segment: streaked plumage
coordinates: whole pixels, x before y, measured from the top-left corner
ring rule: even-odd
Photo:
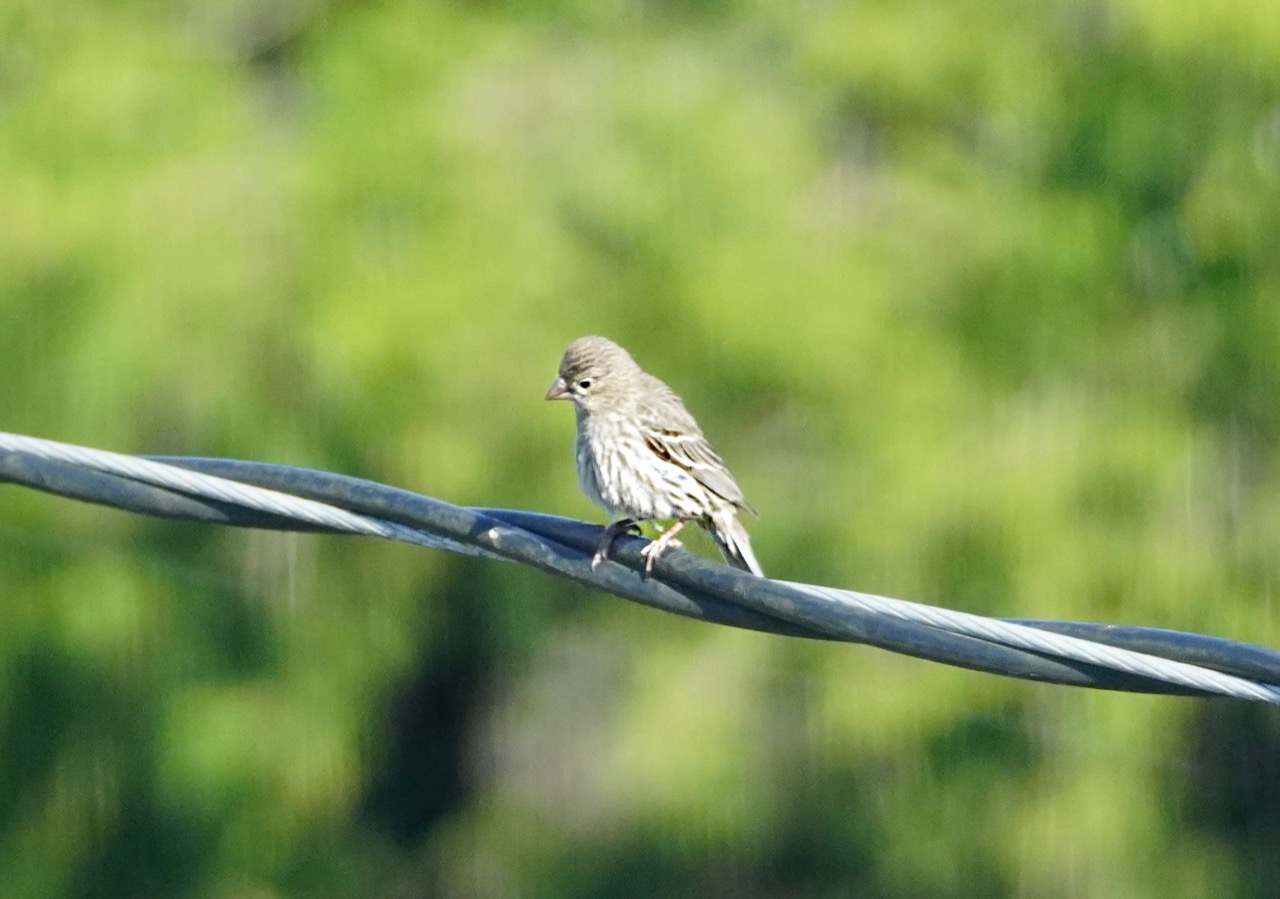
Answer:
[[[736,481],[679,398],[663,381],[643,371],[626,350],[604,337],[582,337],[569,346],[561,362],[558,376],[547,393],[547,399],[566,399],[574,402],[577,424],[576,462],[580,487],[591,500],[619,519],[608,527],[593,561],[593,567],[603,559],[613,538],[644,520],[675,519],[675,523],[645,549],[646,573],[666,546],[678,545],[673,537],[687,521],[696,521],[708,532],[731,564],[763,577],[738,512],[754,514]]]

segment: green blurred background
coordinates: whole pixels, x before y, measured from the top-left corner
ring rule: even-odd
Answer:
[[[570,410],[541,401],[565,345],[586,332],[611,335],[683,394],[763,515],[751,528],[769,573],[995,614],[1142,623],[1280,646],[1273,596],[1280,574],[1280,13],[1275,0],[881,0],[781,3],[722,0],[79,2],[8,0],[0,10],[0,428],[121,451],[226,456],[322,467],[465,503],[526,508],[601,520],[575,488]],[[5,897],[565,896],[1270,897],[1280,893],[1280,729],[1274,712],[1242,704],[1117,695],[1013,682],[859,648],[786,640],[680,621],[525,570],[355,539],[277,535],[157,522],[8,487],[0,495],[0,877]]]

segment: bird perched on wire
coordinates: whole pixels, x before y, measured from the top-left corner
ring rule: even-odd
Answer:
[[[688,521],[696,521],[712,537],[730,564],[763,577],[739,513],[743,511],[754,514],[736,481],[675,392],[661,380],[643,371],[626,350],[604,337],[587,336],[571,343],[545,399],[573,401],[577,425],[576,458],[579,485],[588,498],[619,519],[607,526],[592,561],[593,569],[603,561],[614,539],[646,520],[675,519],[674,523],[642,550],[647,576],[655,560],[667,547],[681,545],[674,537]]]

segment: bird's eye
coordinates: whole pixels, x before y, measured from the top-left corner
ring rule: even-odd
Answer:
[[[588,378],[584,378],[578,382],[578,387],[584,390],[589,389],[592,385],[592,379]]]

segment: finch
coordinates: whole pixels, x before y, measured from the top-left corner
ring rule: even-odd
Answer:
[[[585,495],[612,516],[621,516],[606,528],[592,561],[593,570],[606,558],[610,545],[619,534],[637,529],[640,521],[674,518],[674,523],[642,550],[647,576],[656,558],[668,547],[681,545],[673,538],[686,523],[695,521],[712,537],[729,563],[763,578],[739,512],[754,514],[736,481],[675,392],[662,381],[642,370],[626,350],[604,337],[590,336],[573,341],[562,358],[557,377],[545,395],[547,400],[569,400],[574,404],[577,428],[576,463],[579,484]]]

